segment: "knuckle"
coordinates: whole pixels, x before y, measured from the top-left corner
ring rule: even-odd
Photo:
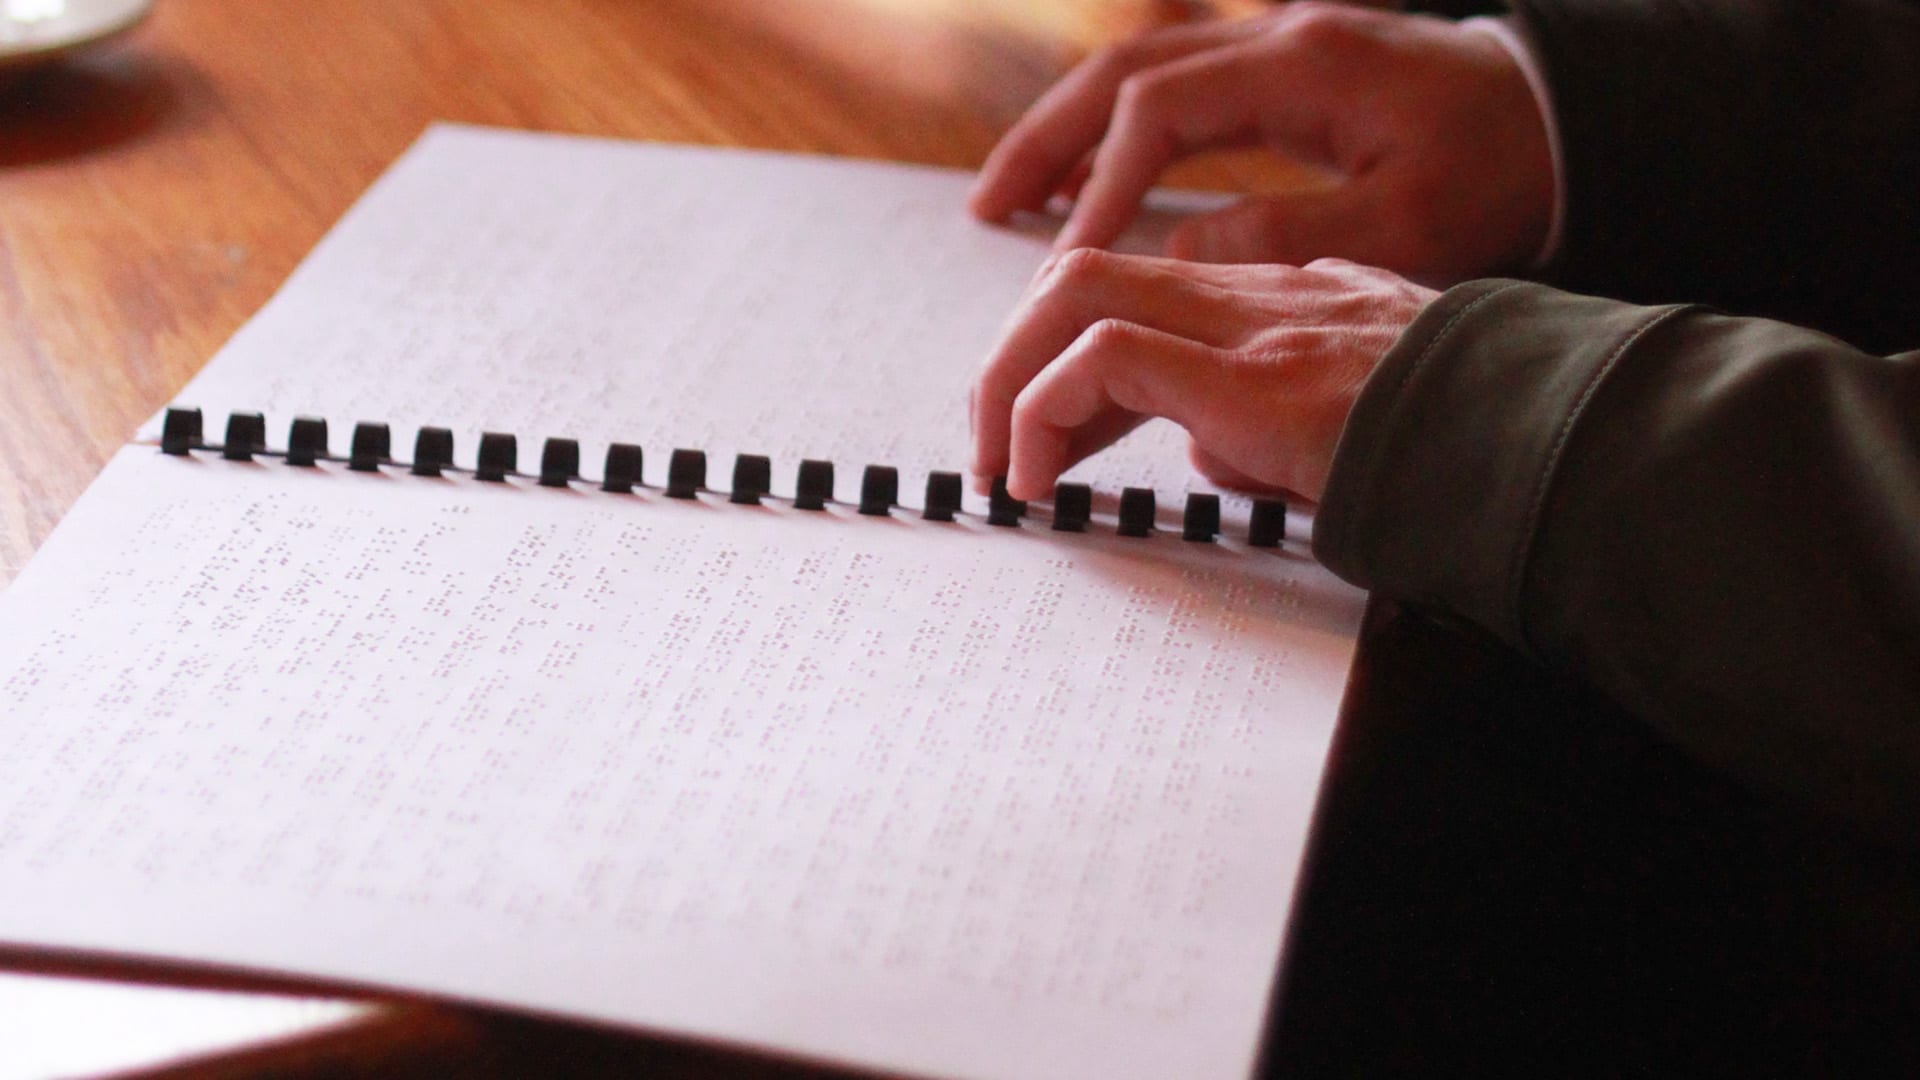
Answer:
[[[1047,274],[1049,285],[1054,289],[1071,291],[1104,276],[1110,263],[1114,256],[1105,250],[1091,247],[1080,247],[1057,254],[1050,259],[1051,265]]]
[[[1142,332],[1139,326],[1121,319],[1109,317],[1094,321],[1080,337],[1080,354],[1096,356],[1131,347],[1139,342]]]
[[[1341,5],[1320,0],[1298,0],[1288,8],[1290,15],[1285,24],[1285,32],[1297,46],[1312,52],[1330,52],[1343,50],[1354,44],[1358,36],[1353,11]]]
[[[1339,257],[1319,257],[1306,264],[1302,269],[1333,275],[1347,276],[1358,270],[1366,269],[1360,264],[1348,259]]]
[[[1163,71],[1149,70],[1130,74],[1120,82],[1116,97],[1116,112],[1137,118],[1154,115],[1168,95],[1172,77]]]
[[[1011,428],[1017,431],[1029,432],[1046,423],[1045,412],[1047,404],[1039,392],[1030,387],[1012,401],[1009,412]]]

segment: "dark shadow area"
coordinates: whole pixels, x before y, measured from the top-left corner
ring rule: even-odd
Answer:
[[[1767,801],[1676,751],[1608,703],[1493,645],[1382,603],[1373,610],[1323,800],[1262,1075],[1920,1076],[1920,855]]]
[[[128,51],[61,60],[16,73],[0,73],[0,168],[70,159],[125,143],[154,128],[177,105],[178,91],[158,60]]]

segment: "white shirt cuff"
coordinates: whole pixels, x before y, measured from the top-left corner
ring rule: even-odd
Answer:
[[[1563,234],[1566,200],[1565,169],[1561,138],[1550,90],[1537,57],[1510,17],[1498,16],[1480,16],[1461,20],[1459,26],[1491,36],[1509,53],[1521,71],[1530,89],[1546,131],[1554,179],[1554,199],[1547,234],[1531,268],[1538,269],[1548,263],[1558,252]]]

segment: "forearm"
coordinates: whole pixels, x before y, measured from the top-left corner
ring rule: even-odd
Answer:
[[[1911,836],[1920,763],[1920,355],[1876,358],[1815,333],[1773,322],[1727,318],[1691,308],[1643,308],[1514,283],[1476,282],[1450,291],[1413,326],[1369,380],[1341,438],[1314,542],[1321,558],[1350,581],[1468,618],[1540,660],[1590,682],[1697,754],[1758,784]]]

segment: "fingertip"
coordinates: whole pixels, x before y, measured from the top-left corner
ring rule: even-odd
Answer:
[[[1047,496],[1046,489],[1038,485],[1029,485],[1023,477],[1018,485],[1010,478],[1008,484],[1008,495],[1012,498],[1023,502],[1044,501]]]
[[[1004,453],[996,453],[984,446],[977,446],[968,467],[972,485],[976,493],[983,494],[988,493],[993,478],[1006,474],[1009,469],[1008,456]]]
[[[1004,220],[1010,211],[1003,207],[1004,199],[1000,197],[995,184],[984,176],[973,185],[966,198],[966,208],[976,219],[989,223],[997,223]]]
[[[1029,417],[1032,422],[1016,425],[1006,464],[1007,490],[1012,497],[1025,501],[1043,500],[1049,497],[1053,483],[1072,461],[1064,432]]]
[[[1043,501],[1050,497],[1051,480],[1038,478],[1030,467],[1023,467],[1016,463],[1007,474],[1007,492],[1010,497],[1024,502],[1033,501]]]

